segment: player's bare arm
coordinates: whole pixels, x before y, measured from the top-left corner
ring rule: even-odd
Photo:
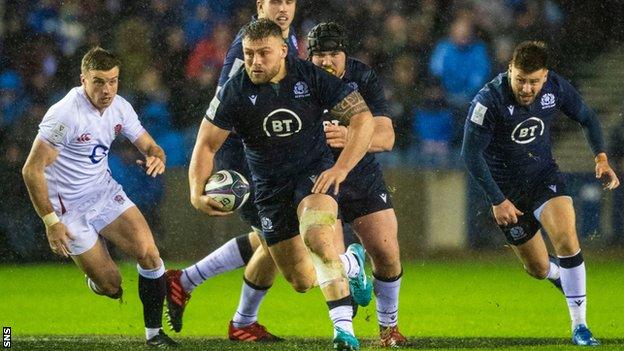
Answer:
[[[601,180],[605,190],[613,190],[618,187],[620,183],[618,178],[616,174],[610,165],[607,157],[606,153],[599,153],[595,158],[596,167],[595,168],[596,174],[596,178]]]
[[[135,140],[134,144],[145,157],[145,160],[137,160],[137,164],[143,166],[146,170],[146,174],[149,176],[155,177],[165,172],[166,157],[164,151],[154,140],[149,133],[145,132]]]
[[[380,152],[391,151],[394,145],[395,136],[391,119],[385,116],[374,116],[375,128],[371,143],[367,152]],[[344,148],[349,135],[347,126],[330,124],[325,127],[326,138],[328,145],[333,148]]]
[[[36,137],[29,155],[22,170],[22,174],[29,193],[30,199],[34,206],[37,213],[43,220],[46,228],[46,234],[51,250],[56,254],[65,257],[69,257],[69,239],[73,239],[73,237],[55,213],[52,205],[48,198],[48,191],[44,173],[46,167],[53,163],[59,152],[55,149],[40,139]]]
[[[370,111],[365,101],[359,92],[355,91],[346,96],[346,97],[330,110],[330,114],[337,119],[344,125],[349,125],[352,117],[360,113],[368,111],[370,114]]]
[[[190,201],[194,208],[211,216],[224,216],[232,213],[223,211],[223,206],[219,203],[211,198],[203,194],[205,185],[212,172],[214,165],[214,156],[226,139],[230,132],[226,130],[219,128],[205,119],[203,119],[198,132],[189,167]]]
[[[357,92],[353,92],[346,97],[331,110],[331,114],[349,126],[349,137],[342,152],[333,167],[320,174],[312,190],[313,193],[326,193],[332,185],[334,188],[334,193],[338,195],[339,185],[346,177],[348,173],[362,158],[368,150],[375,127],[375,123],[371,114],[361,95]]]

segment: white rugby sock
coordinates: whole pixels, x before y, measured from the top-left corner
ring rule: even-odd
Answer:
[[[354,256],[353,254],[346,252],[348,253],[340,254],[339,256],[344,268],[345,273],[348,278],[353,278],[357,276],[360,270],[360,268],[359,264],[357,260]]]
[[[236,269],[245,265],[248,260],[247,256],[246,249],[242,243],[248,235],[244,235],[230,240],[223,245],[195,264],[184,269],[180,278],[181,284],[185,291],[189,293],[206,280],[216,275]],[[250,241],[247,237],[246,242]]]
[[[353,307],[351,304],[351,297],[350,295],[346,297],[339,300],[333,301],[328,301],[327,304],[329,308],[329,315],[332,322],[334,326],[334,337],[336,337],[336,328],[340,328],[350,334],[354,336],[353,321],[352,323]]]
[[[376,310],[379,324],[384,327],[393,327],[397,325],[398,321],[398,316],[399,294],[402,274],[397,277],[385,280],[381,280],[376,277],[373,281],[374,291],[376,299]]]
[[[553,262],[549,262],[549,270],[547,274],[546,278],[550,280],[555,280],[560,278],[560,268],[557,264]]]
[[[587,325],[586,316],[586,274],[585,265],[580,250],[576,255],[565,257],[560,257],[560,275],[562,287],[565,294],[573,329],[580,324]]]
[[[270,287],[260,287],[256,286],[245,279],[244,278],[239,304],[232,320],[233,324],[236,328],[243,328],[257,321],[257,316],[260,305],[267,292]]]
[[[146,340],[148,340],[157,335],[158,335],[161,328],[145,328],[146,338]]]

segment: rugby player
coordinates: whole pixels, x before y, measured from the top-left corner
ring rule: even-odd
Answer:
[[[137,162],[145,168],[147,176],[155,177],[165,172],[165,155],[162,149],[142,126],[132,106],[117,93],[119,83],[120,61],[115,55],[99,47],[94,47],[84,55],[81,65],[81,86],[74,88],[61,100],[48,110],[39,126],[39,131],[22,171],[35,210],[43,220],[51,250],[59,256],[72,258],[78,267],[86,274],[88,287],[97,294],[120,300],[123,293],[121,276],[102,238],[114,244],[137,261],[139,295],[142,302],[147,346],[168,347],[178,344],[164,333],[161,327],[163,304],[166,292],[165,267],[145,218],[112,176],[108,166],[108,155],[111,144],[118,134],[124,134],[146,158]]]
[[[594,112],[585,104],[577,90],[565,79],[548,68],[548,52],[544,42],[526,41],[516,46],[507,72],[500,74],[483,88],[473,100],[466,119],[462,149],[462,155],[469,172],[485,192],[492,204],[493,216],[509,243],[529,274],[538,279],[560,280],[571,318],[572,342],[577,345],[594,346],[599,344],[587,327],[586,314],[586,274],[584,261],[576,231],[574,208],[563,177],[552,155],[550,127],[559,110],[581,125],[594,155],[596,177],[602,181],[606,189],[615,189],[619,184],[619,180],[609,164],[599,120]],[[548,236],[558,259],[550,260],[542,235],[544,230]]]

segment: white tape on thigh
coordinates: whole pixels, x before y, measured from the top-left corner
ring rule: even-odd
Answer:
[[[315,253],[309,251],[316,273],[319,286],[322,288],[331,283],[338,280],[346,279],[346,277],[341,261],[339,260],[333,262],[329,262],[325,261]]]

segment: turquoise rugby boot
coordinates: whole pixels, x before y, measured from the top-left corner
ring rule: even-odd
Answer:
[[[343,350],[356,351],[360,350],[359,342],[355,337],[344,330],[340,328],[336,327],[335,329],[336,335],[333,340],[333,350]]]
[[[581,324],[574,328],[572,339],[572,343],[579,346],[596,346],[601,345],[593,336],[590,330],[585,325]]]
[[[358,275],[353,278],[349,278],[349,287],[353,300],[360,306],[366,306],[370,303],[372,296],[373,285],[366,275],[365,268],[365,251],[361,244],[353,243],[347,249],[347,254],[352,254],[357,260],[360,267]]]

